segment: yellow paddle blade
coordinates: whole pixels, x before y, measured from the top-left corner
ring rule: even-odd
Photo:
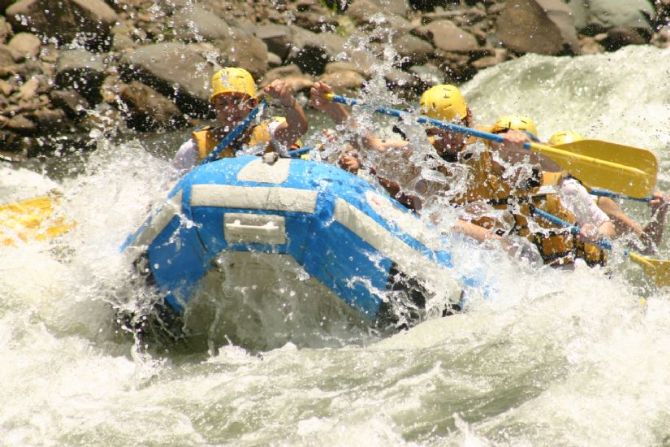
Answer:
[[[664,260],[649,258],[630,251],[629,257],[635,262],[641,265],[645,274],[653,279],[657,286],[670,286],[670,260]]]
[[[654,154],[647,150],[596,140],[583,140],[554,147],[535,143],[531,143],[532,149],[545,155],[553,160],[565,170],[588,186],[594,188],[602,188],[636,198],[645,198],[651,196],[655,188],[658,166],[658,162]]]
[[[66,221],[63,217],[54,217],[55,199],[49,196],[42,196],[6,204],[0,205],[0,245],[14,245],[17,241],[44,240],[50,239],[61,235],[72,229],[75,223]]]

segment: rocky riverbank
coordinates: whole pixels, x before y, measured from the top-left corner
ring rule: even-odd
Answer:
[[[280,77],[289,79],[297,90],[307,90],[314,80],[324,80],[343,93],[361,88],[368,79],[382,72],[388,87],[410,97],[436,82],[462,83],[483,69],[527,53],[555,55],[578,55],[614,51],[628,44],[670,47],[670,0],[392,0],[199,0],[166,0],[159,2],[143,0],[0,0],[0,119],[0,158],[17,160],[62,149],[94,147],[97,136],[122,131],[168,130],[194,124],[192,120],[211,117],[208,102],[209,77],[218,66],[237,65],[249,69],[262,85]]]

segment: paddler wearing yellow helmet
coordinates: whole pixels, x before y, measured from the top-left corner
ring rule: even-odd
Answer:
[[[648,202],[651,210],[651,219],[644,227],[625,213],[619,203],[609,197],[597,197],[596,202],[598,207],[607,214],[614,224],[617,236],[631,233],[637,236],[643,245],[641,252],[645,254],[654,254],[662,240],[668,211],[670,207],[670,196],[657,190]],[[583,135],[571,130],[566,130],[554,133],[548,140],[548,145],[558,146],[584,140]],[[635,247],[638,251],[641,247]]]
[[[237,67],[225,67],[215,72],[211,79],[211,90],[210,101],[216,115],[216,125],[202,128],[193,132],[190,139],[181,146],[174,157],[172,165],[179,174],[186,172],[203,160],[218,145],[219,141],[240,124],[259,104],[259,93],[253,77],[247,70]],[[278,149],[281,153],[293,147],[299,139],[306,131],[308,126],[304,112],[295,98],[291,86],[283,80],[277,79],[264,88],[262,93],[278,100],[283,109],[285,117],[275,117],[247,127],[239,137],[221,152],[220,157],[232,157],[244,146],[263,146],[265,150]]]

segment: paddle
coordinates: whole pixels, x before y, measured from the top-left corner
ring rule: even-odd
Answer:
[[[589,191],[590,194],[595,196],[612,198],[617,199],[624,199],[649,203],[652,199],[652,197],[647,197],[639,198],[615,193],[611,191],[606,190],[602,189],[592,188]]]
[[[267,105],[265,100],[262,98],[258,105],[234,128],[224,137],[221,140],[213,150],[204,158],[200,164],[205,164],[217,159],[223,150],[225,150],[237,137],[242,134],[249,125],[256,117]]]
[[[554,147],[532,142],[525,142],[524,147],[548,156],[563,168],[590,186],[616,191],[637,198],[650,197],[656,182],[657,162],[655,156],[649,152],[641,149],[627,147],[616,144],[592,140],[582,140],[577,142]],[[504,138],[500,135],[489,133],[466,127],[440,121],[423,116],[416,118],[417,123],[432,125],[439,128],[500,143],[504,142]],[[616,159],[625,160],[627,164],[609,161],[609,156],[604,159],[602,154],[630,149],[641,158],[642,162],[638,162],[634,156],[620,156]],[[356,100],[329,93],[328,98],[332,101],[351,106],[356,105],[365,105]],[[374,108],[375,112],[397,117],[408,116],[409,112],[382,107]],[[597,149],[592,151],[588,149],[590,145]]]
[[[626,253],[631,260],[642,266],[644,272],[647,276],[651,277],[658,286],[666,286],[670,285],[670,260],[663,260],[646,257],[634,252],[627,251]],[[531,213],[539,216],[544,219],[563,227],[569,228],[572,234],[576,234],[580,231],[579,227],[574,226],[552,214],[546,212],[537,208],[532,208]],[[612,246],[611,242],[604,240],[598,240],[597,245],[604,249],[611,250]]]
[[[0,205],[0,245],[13,245],[19,240],[23,241],[34,240],[45,240],[59,236],[70,230],[75,225],[59,217],[52,220],[55,204],[55,199],[49,196],[42,196]]]

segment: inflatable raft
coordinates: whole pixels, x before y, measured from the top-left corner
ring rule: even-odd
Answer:
[[[450,253],[441,247],[443,241],[408,210],[364,180],[331,165],[298,159],[280,159],[270,162],[258,157],[243,156],[223,159],[197,167],[178,182],[165,201],[121,247],[147,274],[163,296],[166,304],[178,314],[183,313],[196,293],[208,282],[225,281],[234,283],[234,290],[246,295],[278,288],[293,288],[313,300],[333,299],[350,307],[364,319],[374,324],[411,325],[429,313],[445,314],[459,308],[462,298],[462,287],[454,270]]]

